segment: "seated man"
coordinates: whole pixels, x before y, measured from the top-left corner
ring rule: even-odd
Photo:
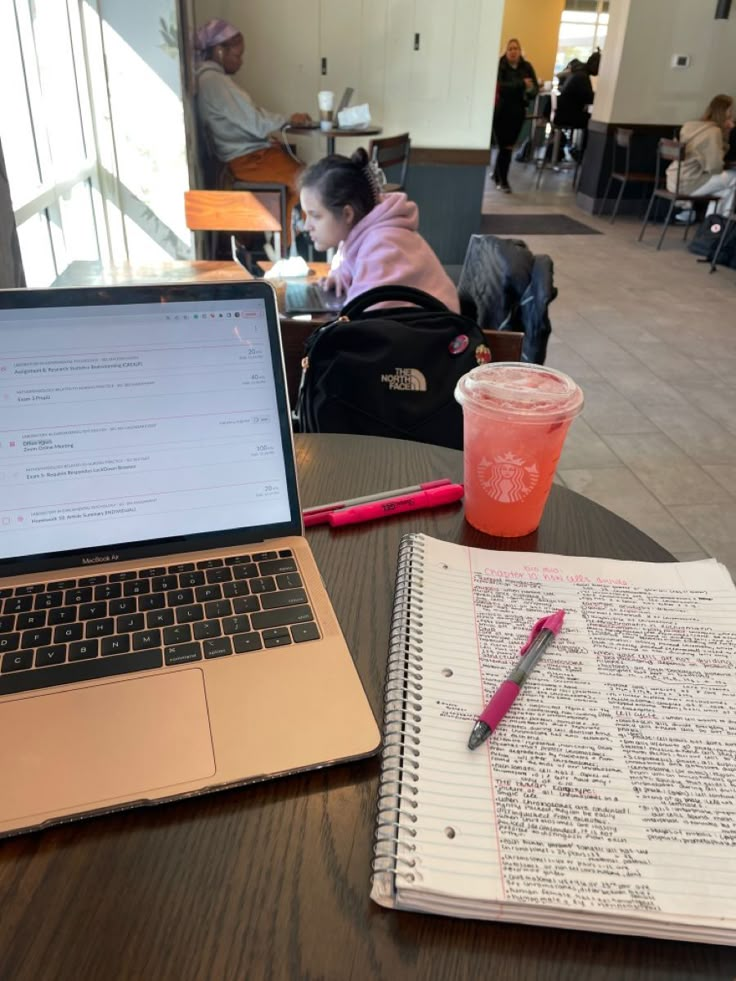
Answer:
[[[595,51],[584,64],[576,60],[569,65],[570,70],[562,85],[558,96],[554,118],[554,124],[563,129],[583,131],[581,154],[587,142],[587,128],[590,117],[589,106],[593,104],[594,94],[590,76],[597,76],[600,62],[600,52]]]
[[[255,106],[250,96],[230,78],[241,68],[244,51],[244,37],[236,27],[221,19],[212,19],[196,31],[197,69],[197,110],[202,124],[209,132],[217,158],[226,164],[235,180],[283,183],[287,185],[287,211],[289,216],[299,200],[297,177],[304,166],[288,150],[281,138],[280,129],[289,123],[299,125],[310,121],[308,114],[296,113],[288,118]],[[291,238],[291,221],[287,225],[287,244]]]

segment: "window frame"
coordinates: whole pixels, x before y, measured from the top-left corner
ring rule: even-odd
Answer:
[[[82,6],[90,7],[98,17],[97,0],[63,0],[67,36],[59,38],[59,43],[68,45],[72,68],[76,102],[69,110],[79,121],[82,151],[76,165],[56,173],[49,133],[46,123],[47,115],[37,47],[37,35],[34,26],[35,0],[8,0],[12,3],[23,75],[23,89],[35,154],[37,171],[37,183],[32,192],[23,194],[20,201],[15,197],[12,179],[10,185],[15,222],[20,234],[24,224],[39,215],[45,220],[51,259],[57,277],[69,262],[65,242],[62,204],[78,186],[84,187],[89,197],[90,213],[93,225],[97,260],[109,259],[111,251],[107,209],[101,181],[97,135],[91,98],[87,44],[83,21]],[[26,256],[24,262],[27,278],[34,279]]]

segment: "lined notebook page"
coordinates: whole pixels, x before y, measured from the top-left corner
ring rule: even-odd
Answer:
[[[421,604],[421,689],[409,683],[419,706],[417,744],[405,754],[406,790],[397,791],[399,813],[396,873],[389,896],[385,879],[374,880],[373,897],[379,902],[432,911],[630,932],[720,940],[719,930],[736,939],[736,593],[727,570],[714,561],[656,564],[471,549],[415,535],[422,562],[411,604]],[[497,731],[474,753],[466,748],[472,723],[515,662],[534,622],[560,608],[567,610],[562,631],[547,650]]]

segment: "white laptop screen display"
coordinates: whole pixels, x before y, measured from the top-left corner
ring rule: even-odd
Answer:
[[[1,310],[0,320],[0,558],[72,550],[276,524],[289,520],[289,504],[265,308],[262,299],[244,299]]]

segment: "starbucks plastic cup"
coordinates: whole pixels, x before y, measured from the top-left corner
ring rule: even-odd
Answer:
[[[500,537],[519,537],[530,533],[538,527],[551,487],[555,471],[571,421],[583,408],[583,392],[571,378],[557,370],[534,364],[497,362],[479,366],[459,379],[454,396],[462,407],[464,423],[464,459],[465,515],[468,522],[487,534]]]
[[[332,128],[333,124],[334,102],[334,92],[325,90],[318,92],[318,101],[320,113],[320,126],[322,130],[328,130]]]

